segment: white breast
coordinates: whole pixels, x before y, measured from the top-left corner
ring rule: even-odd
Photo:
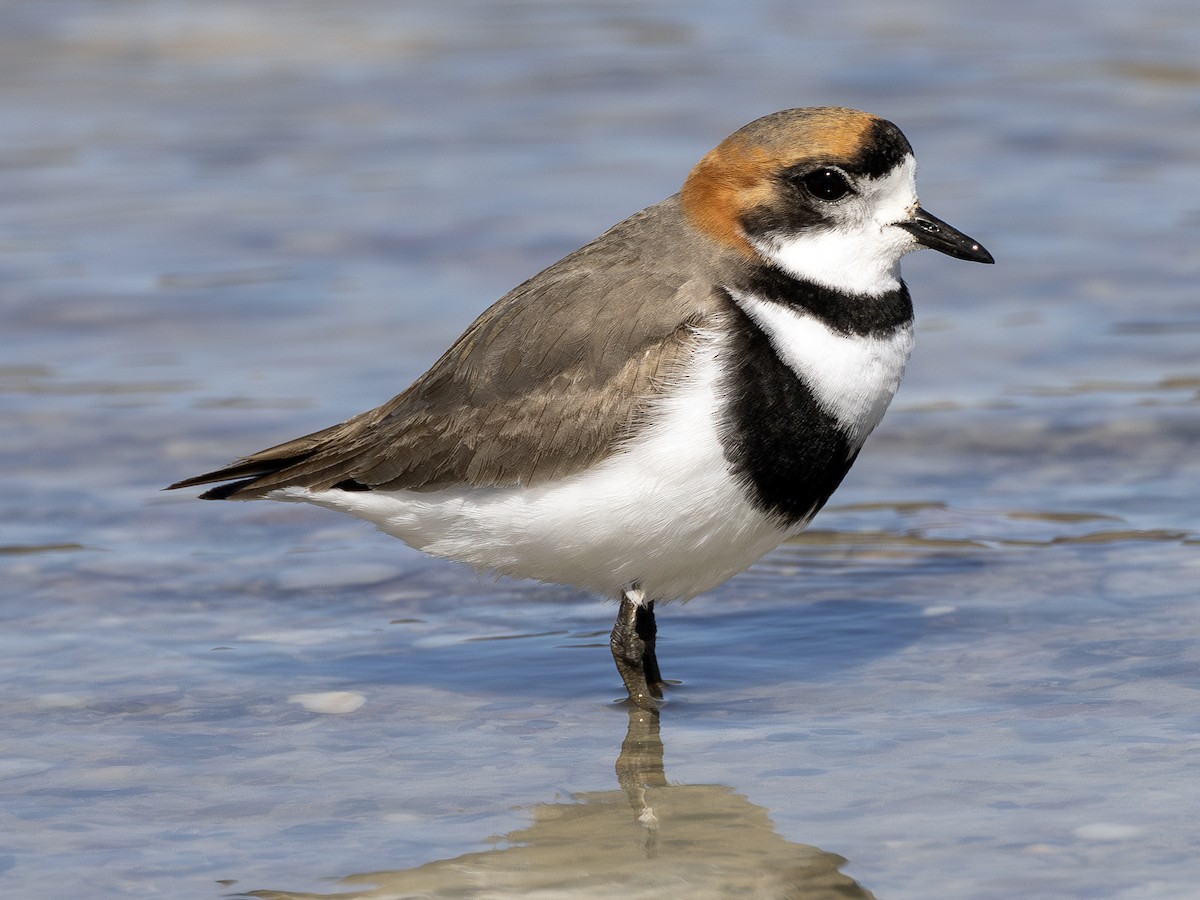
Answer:
[[[751,295],[734,295],[734,300],[767,335],[776,353],[807,385],[824,411],[834,417],[847,436],[853,449],[857,450],[881,420],[899,385],[913,346],[911,322],[884,336],[862,336],[841,334],[803,310],[761,300]]]
[[[650,599],[663,600],[694,597],[742,571],[783,540],[788,533],[750,504],[743,487],[732,478],[718,434],[715,413],[720,405],[719,337],[706,334],[688,375],[659,403],[653,423],[630,445],[593,468],[557,482],[526,488],[455,488],[432,492],[338,491],[311,492],[300,488],[279,489],[270,498],[310,502],[372,521],[384,531],[427,553],[464,562],[480,570],[571,585],[614,596],[623,588],[638,583]]]

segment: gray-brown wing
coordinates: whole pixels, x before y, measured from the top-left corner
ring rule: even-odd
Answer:
[[[649,404],[686,368],[701,330],[717,312],[718,298],[710,282],[701,278],[680,285],[677,273],[634,275],[624,266],[576,267],[553,267],[518,288],[487,310],[424,375],[398,397],[343,423],[254,454],[225,469],[180,482],[172,487],[236,480],[206,492],[205,497],[251,499],[281,487],[429,490],[454,484],[478,486],[530,485],[579,471],[600,460],[635,433]]]

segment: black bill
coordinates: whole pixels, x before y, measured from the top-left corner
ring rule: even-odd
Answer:
[[[913,234],[917,241],[927,247],[960,259],[988,264],[994,263],[994,259],[988,251],[978,242],[922,209],[918,207],[910,220],[896,223],[897,226]]]

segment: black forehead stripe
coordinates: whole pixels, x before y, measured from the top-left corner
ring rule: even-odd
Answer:
[[[870,178],[877,178],[892,170],[903,161],[905,157],[912,154],[912,147],[901,131],[891,122],[881,119],[876,119],[865,136],[863,150],[856,156],[847,162],[844,167],[848,172]]]
[[[864,134],[861,150],[851,157],[806,157],[780,170],[778,176],[781,181],[789,181],[806,175],[823,165],[834,164],[855,177],[877,178],[890,172],[914,152],[905,136],[893,123],[878,118]]]

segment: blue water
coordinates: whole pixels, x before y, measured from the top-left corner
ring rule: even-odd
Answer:
[[[782,896],[1180,898],[1200,881],[1199,707],[1200,435],[1200,20],[1193,3],[778,3],[314,2],[65,2],[0,5],[0,503],[0,892],[12,896],[214,897],[258,890],[358,896]],[[675,688],[657,734],[628,716],[606,646],[613,606],[569,589],[483,579],[326,512],[265,504],[201,504],[160,486],[377,404],[407,385],[493,298],[626,215],[675,191],[696,159],[736,126],[778,108],[821,103],[861,106],[898,122],[918,150],[923,206],[981,240],[998,258],[990,269],[924,253],[904,263],[919,315],[917,352],[893,409],[813,531],[711,594],[660,613],[660,659]]]

